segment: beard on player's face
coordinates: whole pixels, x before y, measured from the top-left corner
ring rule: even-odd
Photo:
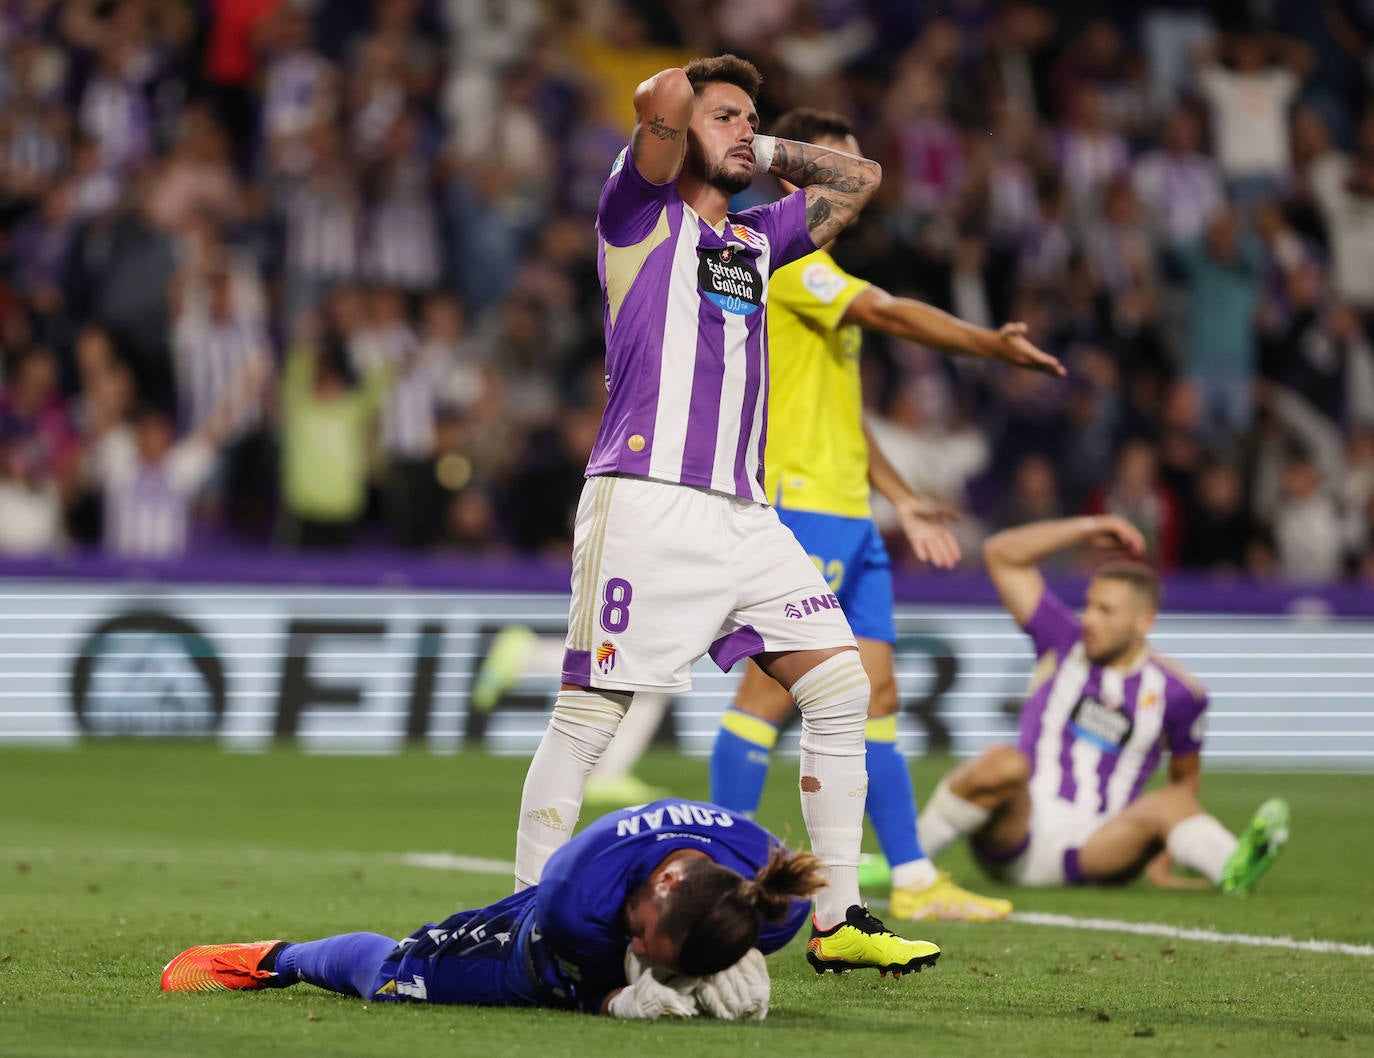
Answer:
[[[1091,663],[1100,667],[1108,667],[1123,661],[1133,653],[1138,645],[1132,636],[1127,638],[1105,643],[1095,641],[1089,650],[1085,642],[1085,655]]]
[[[731,197],[751,186],[753,175],[752,170],[742,169],[738,163],[731,162],[727,157],[717,160],[708,160],[700,140],[689,131],[687,162],[704,182]]]

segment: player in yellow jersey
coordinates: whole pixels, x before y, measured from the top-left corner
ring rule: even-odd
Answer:
[[[863,418],[859,363],[862,327],[955,353],[986,358],[1054,375],[1064,375],[1062,364],[1027,341],[1025,324],[1010,323],[995,331],[973,326],[918,301],[894,296],[841,270],[830,255],[831,243],[774,273],[767,304],[770,356],[770,390],[765,472],[770,501],[823,572],[852,627],[872,687],[866,733],[867,811],[892,872],[891,918],[998,919],[1010,914],[1011,903],[964,891],[931,865],[917,839],[917,812],[909,771],[895,744],[897,697],[893,652],[895,636],[890,560],[869,511],[870,484],[892,503],[917,557],[945,569],[960,556],[941,507],[915,494],[870,440]],[[745,814],[757,810],[779,726],[792,707],[790,696],[751,662],[720,725],[711,763],[712,801]],[[798,108],[780,118],[774,134],[859,153],[848,121],[839,115]]]

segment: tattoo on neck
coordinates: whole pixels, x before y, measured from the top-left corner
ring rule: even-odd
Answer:
[[[655,115],[647,127],[648,131],[658,139],[668,141],[674,140],[679,136],[680,130],[667,126],[663,115]]]

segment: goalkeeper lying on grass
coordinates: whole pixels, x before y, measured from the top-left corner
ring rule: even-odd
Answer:
[[[373,933],[349,933],[307,943],[268,942],[198,946],[180,954],[162,971],[162,989],[189,992],[285,987],[303,981],[337,992],[378,1001],[410,1001],[443,1004],[558,1007],[635,1018],[704,1014],[721,1018],[764,1017],[768,1007],[769,979],[763,956],[784,946],[807,920],[811,895],[824,884],[823,867],[812,853],[787,851],[770,833],[745,818],[708,803],[668,800],[613,813],[592,824],[550,858],[539,884],[482,909],[455,913],[442,923],[422,926],[401,942]],[[807,957],[819,971],[844,946],[844,929],[868,930],[861,920],[813,937]],[[909,965],[889,968],[895,972],[916,971],[938,959],[939,947],[927,943]]]

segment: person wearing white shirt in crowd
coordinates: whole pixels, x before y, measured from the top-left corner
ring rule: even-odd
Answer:
[[[31,556],[51,553],[60,548],[65,539],[63,524],[63,505],[55,476],[36,474],[37,468],[13,447],[0,444],[0,554],[12,556]]]
[[[1168,114],[1163,127],[1163,145],[1140,156],[1133,165],[1133,181],[1153,234],[1159,241],[1171,244],[1184,243],[1201,235],[1207,223],[1225,202],[1225,193],[1218,165],[1201,151],[1202,131],[1196,112],[1187,107],[1180,107]]]
[[[178,441],[170,415],[159,409],[147,406],[134,414],[133,421],[113,427],[96,442],[93,470],[104,494],[104,548],[106,553],[125,558],[174,560],[185,553],[189,541],[194,498],[214,470],[218,448],[237,425],[237,410],[256,397],[270,374],[270,364],[262,357],[244,362],[212,413],[194,432]]]
[[[1227,42],[1231,66],[1218,64],[1214,44],[1199,45],[1194,54],[1201,91],[1211,109],[1215,151],[1234,203],[1244,209],[1278,192],[1290,168],[1288,110],[1302,85],[1300,69],[1311,62],[1310,54],[1294,41],[1285,45],[1285,66],[1270,65],[1271,42],[1257,30],[1235,33]]]
[[[883,452],[903,480],[919,493],[957,508],[964,506],[967,483],[988,467],[991,454],[986,440],[980,431],[968,424],[940,424],[931,413],[932,399],[916,384],[909,384],[894,394],[883,416],[871,414],[866,419],[867,430],[872,444]],[[876,491],[872,499],[873,517],[881,532],[886,536],[900,531],[895,509]],[[975,543],[962,537],[972,527],[958,522],[950,527],[962,544]]]
[[[1330,246],[1333,286],[1338,297],[1355,305],[1365,312],[1374,311],[1374,111],[1370,111],[1360,124],[1354,149],[1348,155],[1330,151],[1313,163],[1311,170],[1312,191],[1326,225]]]

